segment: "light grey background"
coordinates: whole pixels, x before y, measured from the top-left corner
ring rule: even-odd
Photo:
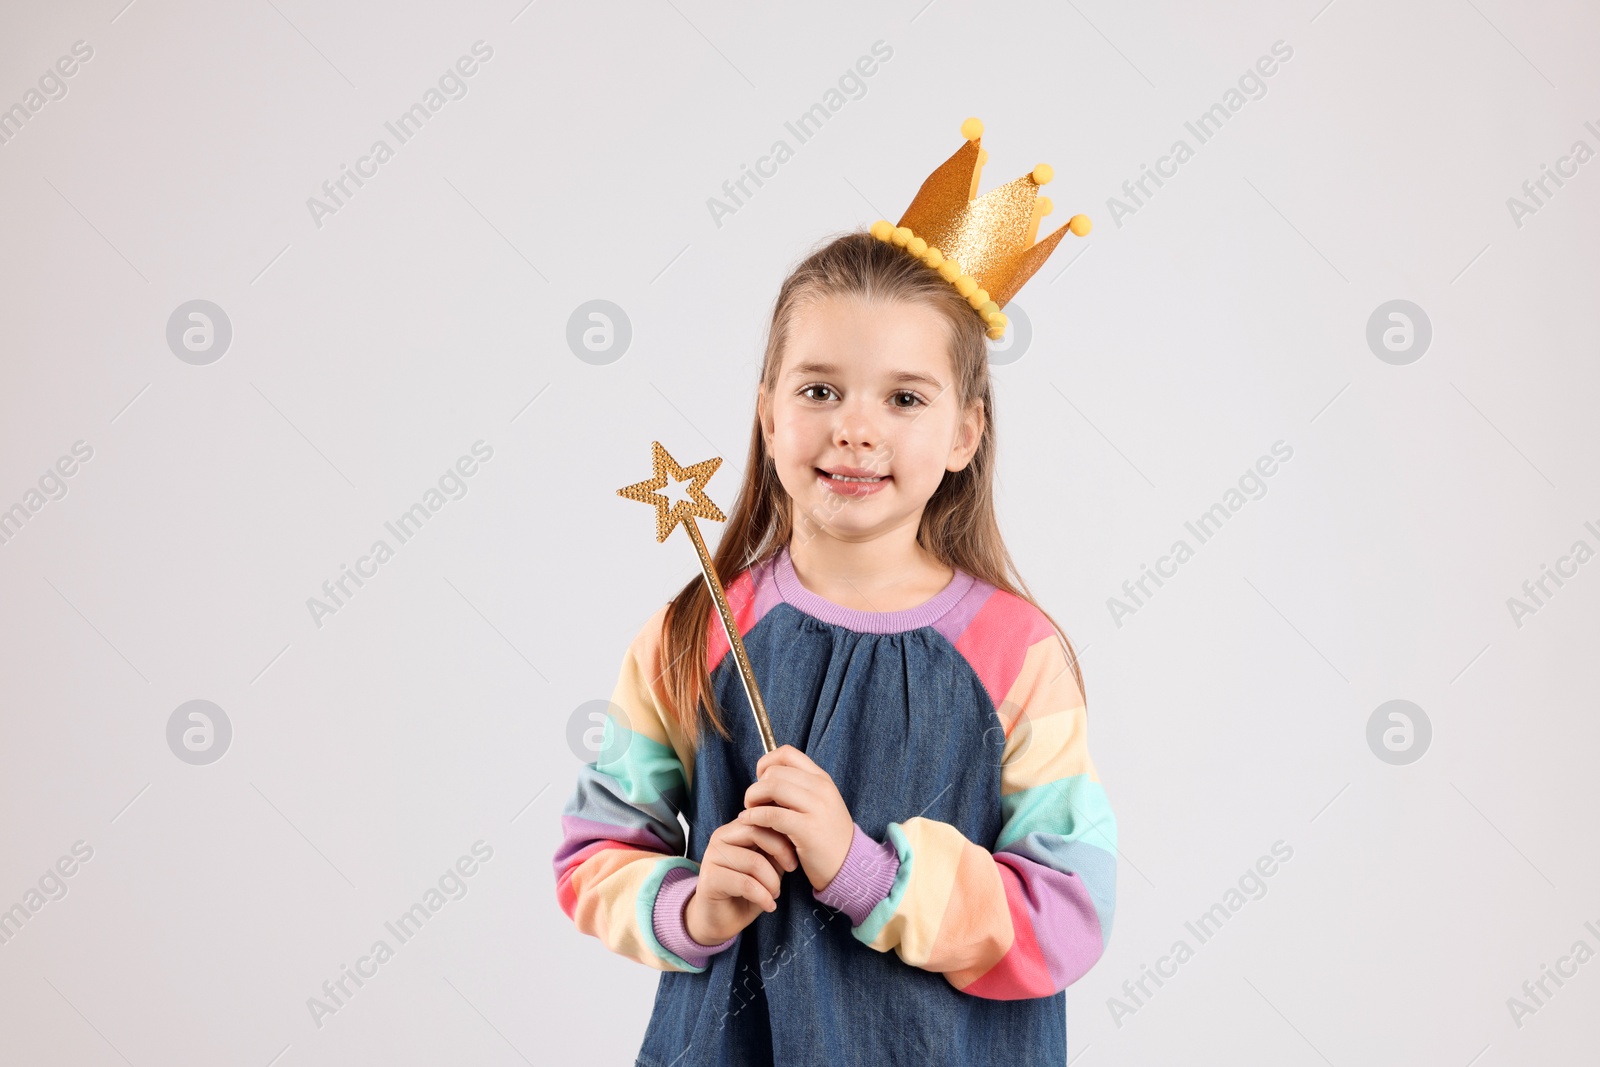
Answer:
[[[1073,1063],[1575,1064],[1593,1060],[1600,962],[1588,961],[1534,1013],[1515,1021],[1506,1002],[1600,925],[1593,669],[1600,563],[1590,560],[1518,625],[1507,602],[1580,539],[1600,549],[1595,295],[1600,160],[1590,160],[1518,225],[1506,201],[1581,140],[1600,150],[1600,16],[1584,4],[1459,2],[957,4],[468,3],[464,5],[113,1],[6,7],[0,32],[0,107],[15,104],[79,40],[94,53],[0,150],[0,509],[19,504],[76,441],[94,452],[0,549],[0,908],[17,904],[78,841],[94,852],[0,949],[0,1060],[22,1064],[631,1063],[658,976],[578,934],[556,905],[551,858],[579,759],[566,743],[572,714],[610,693],[627,640],[698,567],[685,537],[657,545],[649,512],[613,491],[648,475],[652,438],[684,462],[724,456],[710,493],[726,509],[739,482],[767,313],[786,270],[820,238],[899,213],[972,114],[986,122],[984,190],[1050,161],[1056,225],[1083,211],[1096,229],[1065,243],[1015,300],[1032,322],[1030,349],[996,367],[1003,528],[1026,579],[1083,650],[1093,751],[1121,825],[1118,919],[1107,955],[1067,993]],[[306,1005],[479,840],[494,852],[450,901],[320,1028]],[[1134,614],[1116,622],[1107,604],[1280,439],[1294,456]],[[320,227],[306,205],[480,39],[494,55]],[[308,604],[480,440],[494,455],[335,613],[314,624]],[[1424,709],[1433,739],[1420,761],[1391,766],[1367,747],[1368,718],[1395,698]],[[1381,361],[1366,344],[1369,315],[1395,298],[1424,309],[1432,345],[1406,366]],[[573,309],[600,298],[625,310],[633,340],[613,363],[579,360],[565,340]],[[233,337],[221,359],[194,366],[167,346],[168,317],[199,298],[224,309]],[[233,734],[222,759],[195,765],[168,747],[168,719],[192,699],[221,707]],[[784,130],[881,39],[893,55],[806,145]],[[1186,929],[1280,840],[1294,856],[1203,946]],[[1294,53],[1205,145],[1185,129],[1280,40]],[[719,227],[706,202],[781,137],[796,154]],[[1119,225],[1108,201],[1182,137],[1195,156]],[[1129,1015],[1110,1002],[1182,938],[1195,955]]]

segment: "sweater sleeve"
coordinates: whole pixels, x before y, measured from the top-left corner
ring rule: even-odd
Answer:
[[[701,865],[685,856],[686,837],[678,815],[685,809],[694,762],[674,719],[666,710],[658,665],[665,605],[660,607],[628,647],[614,691],[597,760],[583,767],[561,815],[562,840],[553,860],[559,905],[581,932],[597,937],[608,949],[658,970],[704,972],[709,956],[730,946],[735,938],[714,946],[697,945],[687,934],[682,914]]]
[[[919,816],[887,826],[887,842],[878,844],[859,830],[841,871],[817,898],[850,914],[854,937],[879,951],[893,950],[908,964],[943,974],[956,989],[992,1000],[1050,996],[1079,979],[1102,955],[1111,930],[1115,895],[1116,821],[1087,748],[1087,708],[1054,629],[1030,645],[998,713],[1007,736],[1002,750],[1001,795],[1003,823],[992,850],[969,840],[953,825]]]

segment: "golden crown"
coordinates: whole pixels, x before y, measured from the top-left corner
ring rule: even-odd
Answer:
[[[950,282],[988,325],[988,338],[1001,339],[1008,321],[1001,309],[1042,265],[1068,231],[1080,237],[1089,233],[1092,224],[1086,215],[1078,214],[1042,241],[1035,241],[1041,220],[1054,209],[1051,200],[1038,194],[1039,187],[1053,179],[1053,168],[1042,163],[1026,175],[976,198],[981,170],[989,155],[980,145],[983,123],[970,117],[960,127],[966,142],[927,178],[896,226],[881,218],[870,227],[872,236],[905,249]]]

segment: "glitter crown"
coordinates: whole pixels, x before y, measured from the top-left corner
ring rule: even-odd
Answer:
[[[969,117],[960,128],[966,143],[929,175],[896,226],[881,218],[871,226],[872,236],[905,249],[950,281],[988,325],[987,336],[998,341],[1004,334],[1007,318],[1000,310],[1042,265],[1068,231],[1081,237],[1091,230],[1090,218],[1079,213],[1043,240],[1036,241],[1040,221],[1054,209],[1050,198],[1039,196],[1039,187],[1053,179],[1053,167],[1039,164],[1030,173],[977,197],[977,188],[987,153],[981,146],[982,121]]]

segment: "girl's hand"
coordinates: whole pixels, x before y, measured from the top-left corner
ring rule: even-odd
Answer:
[[[691,938],[700,945],[716,945],[743,930],[762,911],[775,911],[783,871],[794,871],[800,863],[792,844],[779,833],[732,820],[713,831],[703,856],[695,889],[685,909],[685,927]]]
[[[824,889],[838,872],[853,841],[854,821],[831,776],[801,751],[789,744],[763,755],[756,765],[757,779],[745,792],[746,809],[737,816],[742,823],[777,830],[789,839],[815,891]]]

